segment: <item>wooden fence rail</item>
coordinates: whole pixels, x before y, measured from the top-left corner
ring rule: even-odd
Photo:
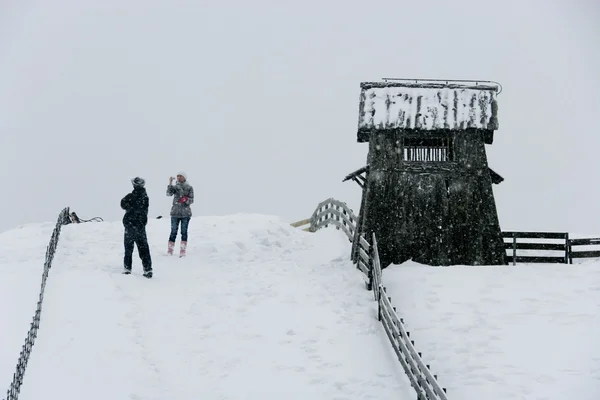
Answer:
[[[308,219],[301,220],[290,224],[292,227],[301,228],[305,231],[310,231],[310,225],[311,221],[310,218]]]
[[[573,247],[584,246],[600,246],[600,238],[586,238],[582,239],[569,239],[568,243],[569,263],[572,265],[573,259],[582,258],[595,258],[600,257],[600,250],[591,250],[573,251]]]
[[[517,263],[558,263],[573,264],[573,259],[594,258],[600,258],[600,250],[577,250],[583,246],[600,246],[600,238],[585,238],[571,239],[568,232],[526,232],[508,231],[501,233],[505,241],[504,245],[507,252],[506,257],[507,263],[512,262],[513,266]],[[535,252],[535,255],[525,255],[522,251]]]
[[[320,228],[327,227],[331,224],[342,230],[348,237],[351,242],[353,240],[356,223],[356,217],[352,211],[346,204],[337,200],[330,198],[320,203],[317,207],[310,219],[310,231],[314,232]]]
[[[568,263],[569,257],[568,244],[569,234],[561,232],[516,232],[510,231],[501,233],[504,239],[511,239],[511,242],[505,242],[505,249],[509,250],[509,254],[506,255],[507,262],[512,261],[514,266],[517,262],[532,263]],[[519,255],[517,250],[543,250],[548,251],[561,252],[561,255]],[[532,242],[531,239],[540,240],[555,240],[560,239],[563,243],[536,242]],[[519,239],[525,239],[525,241],[519,241]]]
[[[366,279],[366,284],[367,290],[372,290],[373,286],[372,273],[372,257],[370,256],[372,249],[370,244],[366,241],[362,235],[359,238],[358,251],[359,257],[356,263],[358,269],[363,272]]]

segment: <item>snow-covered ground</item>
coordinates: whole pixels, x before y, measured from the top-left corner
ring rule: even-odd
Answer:
[[[252,215],[192,219],[187,258],[169,257],[165,255],[169,228],[169,220],[151,220],[148,229],[155,274],[150,281],[141,276],[140,258],[134,257],[134,275],[122,276],[122,226],[119,221],[64,226],[47,285],[40,331],[26,372],[20,400],[48,398],[65,400],[124,399],[411,399],[415,396],[376,318],[376,307],[371,292],[366,291],[361,275],[348,260],[350,245],[343,234],[333,229],[311,234],[293,228],[275,217]],[[45,250],[54,224],[33,224],[0,234],[0,394],[7,389],[37,301]]]
[[[411,262],[392,266],[383,271],[383,283],[419,350],[442,386],[447,388],[449,399],[472,400],[486,399],[561,400],[565,399],[596,400],[600,398],[600,262],[589,261],[579,264],[521,264],[497,267],[430,267]]]
[[[40,332],[29,363],[20,399],[59,398],[66,400],[93,399],[411,399],[415,397],[378,321],[372,293],[365,290],[361,275],[348,260],[350,246],[344,234],[331,228],[312,234],[295,229],[273,216],[237,215],[225,217],[203,217],[192,219],[187,259],[164,256],[169,227],[167,220],[151,220],[148,229],[156,277],[149,281],[142,277],[139,259],[134,256],[134,275],[121,275],[122,227],[119,221],[64,226],[46,291]],[[383,282],[418,349],[448,392],[449,400],[561,399],[597,400],[600,390],[600,263],[590,261],[575,265],[522,265],[502,267],[428,267],[409,262],[384,269]],[[54,223],[26,225],[0,235],[0,392],[7,389],[36,304],[45,251]]]

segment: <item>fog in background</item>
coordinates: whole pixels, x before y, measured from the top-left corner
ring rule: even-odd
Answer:
[[[139,175],[146,179],[152,216],[168,215],[171,199],[164,195],[169,176],[185,169],[195,190],[194,216],[245,213],[274,214],[290,222],[310,216],[318,202],[331,196],[346,202],[358,213],[361,190],[355,182],[341,182],[345,175],[365,165],[368,145],[357,143],[359,83],[388,77],[495,80],[504,86],[498,98],[500,127],[487,151],[490,167],[506,179],[493,187],[502,229],[550,230],[600,234],[600,157],[600,27],[600,3],[592,1],[367,1],[242,1],[70,0],[0,0],[0,182],[0,232],[26,223],[54,221],[62,207],[69,206],[83,218],[100,216],[109,221],[122,218],[119,201],[131,188],[130,178]]]

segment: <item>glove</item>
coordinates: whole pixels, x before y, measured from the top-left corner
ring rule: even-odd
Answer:
[[[188,198],[188,196],[182,196],[179,201],[179,203],[183,204],[183,203],[187,202]]]

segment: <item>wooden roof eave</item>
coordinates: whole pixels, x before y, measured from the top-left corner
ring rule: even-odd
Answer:
[[[365,166],[349,174],[344,178],[342,182],[349,181],[347,180],[352,180],[358,183],[361,188],[364,188],[364,186],[366,182],[366,177],[361,175],[364,173],[367,173],[369,169],[368,165]]]
[[[491,178],[493,184],[499,184],[504,181],[504,178],[500,175],[494,171],[490,168],[488,168]]]

